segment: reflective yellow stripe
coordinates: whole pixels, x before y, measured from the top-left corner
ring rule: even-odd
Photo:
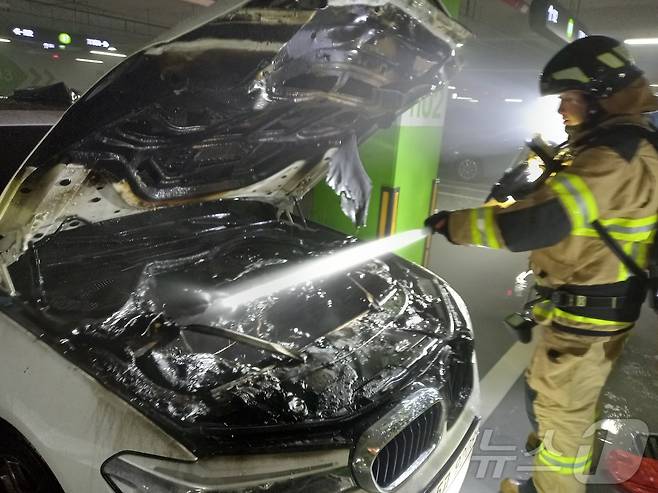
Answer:
[[[630,275],[628,269],[624,263],[620,261],[619,272],[617,277],[617,281],[623,281],[627,280]],[[631,259],[635,260],[633,253],[639,243],[631,243],[633,242],[621,245],[622,249]]]
[[[494,211],[492,207],[485,207],[484,210],[485,230],[487,241],[487,247],[499,249],[500,245],[496,237],[495,230],[495,222]]]
[[[567,179],[572,186],[577,190],[581,199],[585,201],[587,213],[586,220],[588,224],[599,218],[599,213],[597,204],[594,196],[585,182],[581,177],[564,172],[563,177]]]
[[[607,227],[612,226],[619,226],[629,228],[635,228],[645,226],[655,226],[658,221],[658,215],[653,215],[634,219],[622,218],[600,219],[601,224]]]
[[[647,268],[648,264],[648,254],[650,246],[646,243],[642,243],[638,245],[637,257],[635,259],[638,265],[642,268]],[[651,236],[651,241],[653,241],[653,237],[655,233]]]
[[[579,227],[572,230],[571,234],[574,236],[587,237],[599,237],[599,234],[592,228],[583,227]]]
[[[551,471],[562,475],[566,475],[587,472],[591,466],[592,460],[591,450],[585,455],[574,457],[565,456],[554,453],[545,448],[543,443],[537,456],[539,462],[548,467]]]
[[[598,218],[599,213],[595,198],[584,180],[580,177],[566,172],[563,172],[556,175],[549,183],[567,209],[573,221],[573,228],[585,227]]]
[[[614,239],[622,241],[628,241],[642,243],[651,243],[652,239],[652,233],[636,233],[630,234],[626,233],[612,232],[608,231]],[[573,236],[586,237],[592,237],[594,238],[599,237],[598,233],[592,228],[588,228],[578,227],[580,228],[573,229],[571,233]]]
[[[544,320],[548,319],[552,317],[552,303],[547,300],[534,305],[532,308],[532,312],[534,317]]]
[[[492,207],[482,207],[475,209],[471,209],[470,214],[471,244],[491,248],[501,248],[496,235],[494,211]]]
[[[561,175],[556,175],[553,180],[548,182],[548,184],[558,197],[564,206],[570,218],[573,229],[585,228],[584,219],[581,214],[577,203],[562,182],[558,181],[557,178]]]
[[[471,238],[471,244],[477,245],[481,245],[482,240],[479,228],[478,227],[478,209],[471,209],[470,214]]]
[[[618,328],[623,327],[628,327],[632,325],[632,323],[626,322],[611,321],[589,317],[581,316],[572,314],[564,311],[558,308],[554,307],[551,314],[555,317],[559,317],[570,321],[593,325],[600,326],[613,326]]]
[[[658,223],[658,215],[653,215],[635,219],[622,218],[600,219],[600,223],[604,226],[613,238],[622,241],[627,241],[647,243],[651,243]],[[576,236],[597,237],[598,235],[595,229],[588,226],[582,226],[572,230],[572,235]]]

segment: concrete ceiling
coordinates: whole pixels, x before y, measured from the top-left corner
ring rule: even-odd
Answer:
[[[138,48],[182,20],[198,13],[204,9],[199,3],[209,3],[213,0],[0,0],[0,17],[10,22],[31,22],[38,25],[109,37],[114,44],[127,51]],[[474,33],[475,37],[461,50],[464,61],[463,78],[487,80],[487,84],[507,83],[514,87],[536,86],[536,78],[543,65],[560,46],[531,31],[527,14],[509,4],[529,4],[531,0],[461,0],[460,21]],[[658,0],[560,0],[594,33],[605,34],[622,39],[630,37],[652,37],[658,35],[655,28],[658,23]],[[653,82],[658,80],[658,50],[650,46],[631,49]]]

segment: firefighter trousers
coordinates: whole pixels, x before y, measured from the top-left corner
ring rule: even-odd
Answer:
[[[590,469],[593,434],[591,428],[595,421],[595,410],[599,395],[615,360],[619,357],[629,333],[610,336],[590,336],[576,335],[554,329],[549,325],[539,325],[535,332],[538,342],[529,367],[526,372],[526,381],[534,398],[531,404],[537,423],[539,436],[542,440],[542,445],[535,457],[534,470],[532,474],[534,485],[539,493],[584,493],[586,488],[584,477]]]

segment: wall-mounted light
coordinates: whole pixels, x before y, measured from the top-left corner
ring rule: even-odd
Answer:
[[[215,0],[182,0],[182,1],[206,7],[209,7],[215,4]]]
[[[11,40],[6,38],[0,38],[0,43],[11,43]]]
[[[90,59],[82,58],[75,58],[76,61],[80,62],[89,63],[102,64],[105,63],[101,60]]]
[[[127,57],[127,55],[120,53],[107,52],[103,51],[94,50],[90,50],[90,52],[89,53],[97,55],[105,56],[118,57],[123,58]]]
[[[68,45],[72,43],[72,37],[67,33],[63,32],[58,34],[58,40],[60,44],[64,45]]]
[[[654,45],[658,44],[658,38],[632,38],[630,39],[626,39],[623,43],[630,45]]]

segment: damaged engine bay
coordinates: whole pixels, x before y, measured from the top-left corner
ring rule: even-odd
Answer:
[[[314,283],[308,282],[237,309],[222,308],[219,300],[239,283],[342,247],[351,240],[328,230],[313,230],[276,220],[273,206],[236,200],[154,211],[67,230],[34,244],[10,270],[21,296],[10,310],[56,349],[155,420],[199,454],[244,432],[242,446],[259,448],[269,439],[280,441],[302,427],[307,440],[316,434],[329,444],[349,442],[353,437],[349,427],[322,438],[322,428],[341,420],[348,421],[386,408],[409,385],[430,385],[445,391],[450,416],[456,416],[470,394],[472,340],[470,331],[441,280],[394,255]],[[251,444],[248,438],[266,430],[268,435]]]
[[[227,307],[220,302],[242,284],[291,265],[331,253],[355,240],[320,226],[294,223],[290,214],[298,200],[324,178],[340,196],[343,211],[356,224],[364,224],[371,184],[358,156],[357,145],[379,128],[388,126],[417,100],[445,84],[446,74],[455,64],[454,40],[465,33],[437,4],[411,1],[281,1],[226,2],[226,14],[132,55],[76,102],[33,152],[0,198],[1,287],[7,294],[2,310],[91,376],[145,414],[198,456],[276,447],[332,446],[353,443],[360,432],[408,393],[426,385],[442,390],[449,427],[468,399],[473,383],[472,336],[466,316],[454,300],[449,287],[432,273],[391,254],[355,268],[267,296],[245,306]]]

